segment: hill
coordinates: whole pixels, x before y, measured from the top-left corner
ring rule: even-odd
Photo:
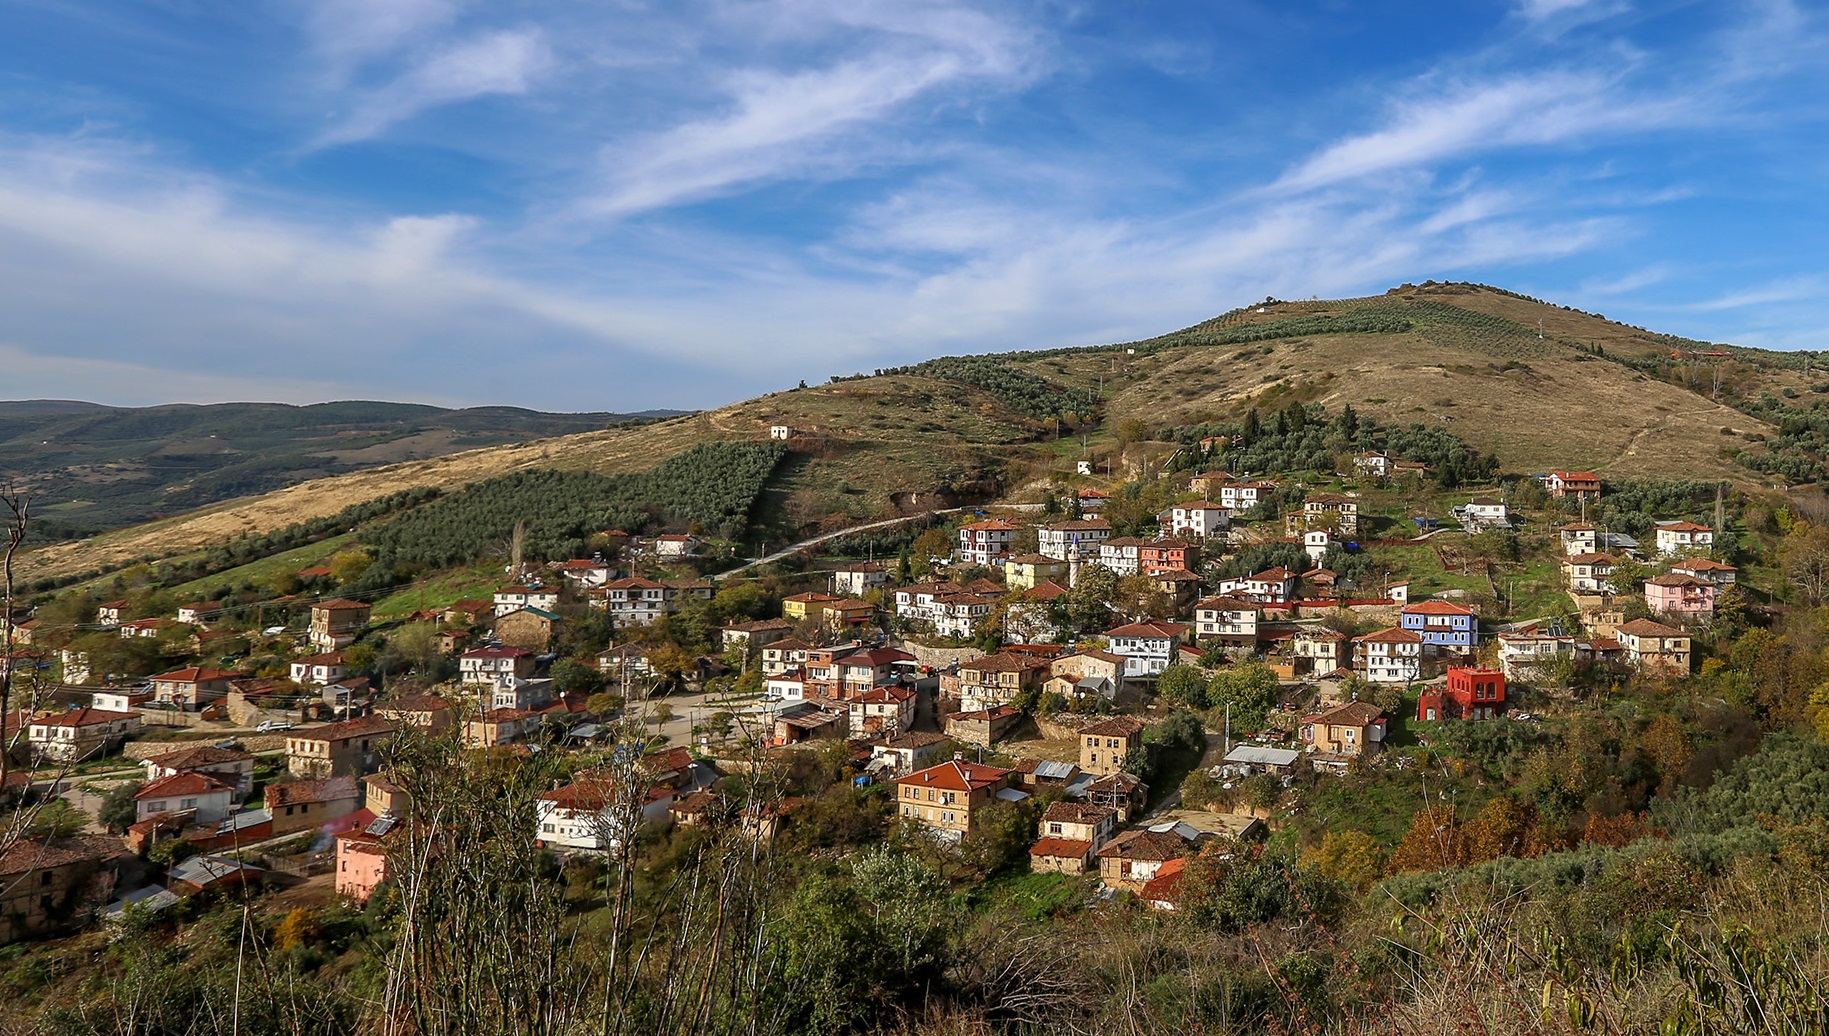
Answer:
[[[598,429],[633,418],[675,414],[625,415],[605,413],[559,414],[496,406],[453,410],[425,405],[353,401],[303,406],[255,403],[117,408],[75,400],[0,401],[0,477],[16,478],[36,497],[42,532],[57,536],[86,534],[178,514],[227,499],[269,492],[296,482],[472,449]]]
[[[1746,486],[1816,479],[1829,438],[1829,384],[1816,354],[1773,352],[1692,342],[1484,286],[1429,283],[1362,299],[1255,304],[1159,338],[1117,345],[957,357],[771,394],[699,414],[406,461],[318,479],[152,523],[35,551],[23,568],[27,578],[65,577],[142,558],[170,556],[336,513],[352,505],[424,485],[449,490],[508,472],[549,469],[612,475],[643,471],[700,443],[765,439],[774,424],[792,428],[789,457],[774,471],[755,510],[751,543],[773,542],[870,518],[1013,496],[1070,473],[1083,456],[1128,472],[1161,461],[1201,425],[1239,420],[1249,409],[1280,409],[1295,401],[1351,406],[1386,426],[1442,428],[1513,473],[1588,467],[1609,478],[1660,477],[1731,481]]]

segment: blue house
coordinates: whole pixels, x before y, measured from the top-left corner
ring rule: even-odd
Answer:
[[[1423,638],[1425,648],[1440,653],[1445,650],[1458,652],[1469,651],[1477,647],[1479,642],[1478,617],[1472,609],[1448,602],[1431,600],[1409,604],[1404,607],[1401,614],[1401,628],[1417,633]]]

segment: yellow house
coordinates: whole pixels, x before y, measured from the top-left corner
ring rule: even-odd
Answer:
[[[943,839],[956,841],[971,833],[976,815],[996,801],[997,793],[1006,787],[1011,770],[956,759],[912,773],[896,780],[898,812],[902,817],[927,828]]]
[[[796,622],[823,616],[827,605],[838,600],[834,595],[818,592],[807,592],[783,598],[782,611],[783,618]]]
[[[1037,553],[1030,553],[1007,558],[1004,563],[1005,580],[1007,588],[1012,591],[1025,591],[1033,589],[1042,582],[1058,582],[1068,576],[1070,567],[1068,562]]]

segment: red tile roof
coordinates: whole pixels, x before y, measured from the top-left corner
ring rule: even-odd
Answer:
[[[1034,844],[1028,853],[1033,857],[1083,859],[1093,849],[1092,842],[1085,840],[1077,840],[1053,837],[1043,837]]]
[[[918,771],[897,779],[896,784],[968,792],[1001,784],[1012,771],[1005,769],[955,759]]]
[[[184,772],[145,784],[135,795],[136,800],[171,796],[198,795],[234,791],[234,783],[225,782],[204,774],[192,772]]]
[[[31,724],[58,727],[78,727],[100,725],[138,718],[138,714],[130,712],[117,712],[87,707],[37,717],[31,720]]]

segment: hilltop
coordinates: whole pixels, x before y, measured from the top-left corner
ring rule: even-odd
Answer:
[[[1660,334],[1490,287],[1424,283],[1361,299],[1254,304],[1159,338],[1115,345],[949,358],[767,395],[698,414],[458,452],[317,479],[163,520],[34,551],[24,567],[26,578],[66,577],[143,558],[172,556],[337,513],[346,507],[419,486],[452,490],[504,472],[550,469],[615,475],[643,471],[700,443],[765,439],[776,424],[793,429],[790,452],[762,492],[753,541],[773,541],[887,515],[1004,498],[1070,473],[1082,456],[1127,473],[1161,460],[1175,448],[1176,428],[1238,419],[1247,411],[1304,402],[1351,406],[1387,426],[1442,427],[1513,472],[1586,467],[1608,478],[1675,477],[1761,485],[1776,471],[1801,482],[1821,471],[1817,402],[1829,398],[1829,379],[1813,380],[1816,355],[1718,346]],[[1145,427],[1144,439],[1118,432],[1133,421]]]

